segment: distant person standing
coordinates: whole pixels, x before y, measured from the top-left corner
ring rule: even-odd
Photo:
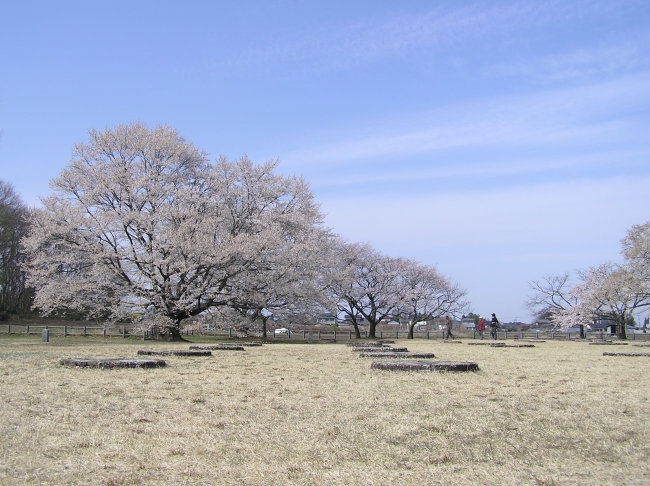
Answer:
[[[494,312],[491,316],[490,331],[490,335],[493,339],[497,340],[497,329],[499,326],[499,322]]]
[[[482,316],[480,317],[479,317],[477,325],[477,330],[481,339],[483,339],[483,336],[485,328],[485,320]]]
[[[446,338],[444,339],[452,339],[454,338],[452,332],[452,322],[449,316],[446,316],[445,320],[446,326]]]

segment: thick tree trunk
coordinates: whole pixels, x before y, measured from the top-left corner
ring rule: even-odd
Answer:
[[[167,327],[163,336],[162,336],[164,340],[169,341],[177,341],[186,342],[187,340],[182,337],[180,327],[180,321],[175,324],[175,325]]]
[[[371,338],[376,338],[376,323],[373,321],[369,321],[369,328],[368,337]]]
[[[619,316],[616,317],[618,317],[615,321],[617,325],[616,333],[618,338],[624,340],[628,339],[627,338],[626,329],[626,314],[624,313]]]
[[[264,318],[262,315],[262,337],[265,341],[267,338],[267,318]]]
[[[355,333],[356,338],[359,339],[361,338],[360,330],[358,324],[355,322],[353,322],[353,325]]]
[[[412,324],[409,325],[409,330],[408,334],[407,339],[414,339],[414,333],[415,321],[413,321]]]
[[[354,315],[350,315],[351,320],[353,327],[355,331],[355,337],[358,339],[362,338],[361,337],[359,326],[355,316]]]
[[[580,324],[579,329],[580,327],[580,339],[585,339],[586,335],[585,337],[584,325]]]

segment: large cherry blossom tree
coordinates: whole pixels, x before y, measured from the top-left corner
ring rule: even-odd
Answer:
[[[278,246],[279,253],[269,252],[276,258],[273,262],[268,256],[253,265],[253,271],[244,272],[233,279],[232,286],[232,296],[229,305],[244,321],[261,323],[262,338],[267,338],[267,323],[270,319],[283,321],[291,321],[293,316],[316,315],[326,308],[326,301],[323,271],[330,263],[329,247],[334,237],[326,230],[321,229],[314,231],[307,231],[302,233],[299,241],[293,241],[289,252],[284,247]]]
[[[398,316],[410,321],[409,336],[413,338],[413,328],[416,322],[435,318],[447,314],[456,314],[466,309],[469,305],[464,299],[466,291],[437,272],[435,268],[424,265],[410,259],[390,257],[380,253],[367,244],[339,242],[335,250],[334,265],[330,268],[329,289],[331,301],[335,303],[337,311],[349,317],[354,327],[356,335],[360,338],[359,325],[360,315],[368,324],[368,336],[372,338],[376,337],[376,326],[385,319]]]
[[[463,299],[467,292],[457,284],[438,273],[435,268],[407,259],[400,274],[400,303],[398,307],[399,314],[409,323],[408,339],[413,339],[415,325],[419,322],[427,321],[447,315],[456,315],[466,312],[469,308],[469,302]]]
[[[622,240],[622,253],[626,261],[643,279],[650,280],[650,221],[643,224],[633,226],[628,230],[626,235]]]
[[[560,311],[554,316],[554,320],[563,328],[579,325],[586,326],[599,317],[604,316],[612,318],[617,326],[617,334],[620,339],[627,339],[626,326],[628,318],[636,310],[650,305],[650,288],[647,280],[631,266],[626,264],[620,265],[609,262],[589,269],[585,272],[581,272],[582,282],[571,289],[568,295],[577,303],[573,306]]]
[[[395,313],[400,302],[400,296],[399,277],[406,260],[385,256],[373,249],[370,245],[341,242],[334,260],[335,264],[330,276],[329,287],[331,299],[337,307],[338,311],[350,317],[355,329],[356,336],[360,337],[358,317],[362,316],[368,324],[368,337],[376,338],[376,327],[381,321]]]
[[[644,224],[631,227],[622,241],[622,254],[625,260],[621,265],[610,262],[577,273],[582,281],[566,292],[564,286],[567,280],[549,280],[542,290],[553,290],[543,293],[541,303],[549,303],[549,296],[557,297],[550,302],[555,311],[552,318],[560,328],[566,328],[578,325],[582,328],[600,317],[607,316],[616,322],[618,336],[623,339],[627,338],[626,324],[635,311],[650,306],[650,221]]]
[[[241,302],[246,289],[237,286],[254,279],[264,282],[268,276],[277,277],[313,237],[314,233],[321,231],[321,215],[306,182],[299,177],[283,177],[274,173],[276,162],[255,165],[246,158],[231,162],[222,157],[210,164],[206,154],[181,137],[175,129],[163,126],[150,129],[142,124],[129,124],[100,132],[91,130],[89,142],[75,145],[70,163],[51,184],[54,194],[42,200],[43,208],[33,211],[31,232],[24,242],[31,258],[28,266],[29,284],[36,288],[35,306],[47,313],[63,308],[79,309],[90,315],[110,315],[114,318],[141,313],[155,317],[153,321],[164,324],[164,334],[171,339],[180,339],[181,322],[210,308]]]

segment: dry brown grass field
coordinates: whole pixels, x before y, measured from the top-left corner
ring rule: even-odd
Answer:
[[[583,342],[544,342],[532,348],[495,348],[421,340],[396,342],[412,351],[433,352],[441,360],[476,361],[481,369],[475,373],[401,373],[370,370],[371,360],[360,357],[344,344],[270,344],[240,352],[217,351],[210,357],[165,357],[168,368],[99,370],[59,366],[60,357],[135,357],[138,349],[187,349],[189,343],[154,343],[115,339],[56,338],[44,344],[38,338],[1,337],[0,341],[0,484],[81,484],[116,485],[185,484],[220,485],[422,485],[426,484],[561,485],[650,484],[650,422],[646,416],[650,386],[649,357],[603,357],[603,350],[644,351],[648,348],[590,346]]]

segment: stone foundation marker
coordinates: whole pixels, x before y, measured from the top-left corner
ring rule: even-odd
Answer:
[[[131,359],[109,358],[68,358],[66,359],[61,359],[60,364],[65,366],[74,367],[109,368],[107,369],[118,368],[150,368],[165,367],[167,363],[163,360],[155,359]]]
[[[436,371],[441,372],[455,372],[478,371],[478,364],[471,362],[461,362],[415,360],[411,361],[395,361],[373,362],[370,369],[376,369],[390,371],[419,371],[432,372]]]
[[[197,357],[202,356],[210,356],[212,355],[211,351],[197,350],[138,350],[137,355],[146,355],[177,356],[193,356]]]

